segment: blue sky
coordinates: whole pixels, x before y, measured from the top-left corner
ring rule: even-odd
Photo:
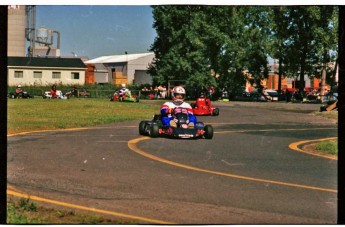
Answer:
[[[36,29],[42,27],[59,31],[61,36],[60,44],[61,56],[73,56],[72,51],[79,56],[88,56],[90,59],[106,55],[114,55],[128,53],[147,53],[156,36],[156,32],[153,28],[152,8],[147,5],[130,5],[126,6],[122,5],[69,5],[65,6],[43,5],[36,5]],[[56,42],[54,39],[54,47]]]

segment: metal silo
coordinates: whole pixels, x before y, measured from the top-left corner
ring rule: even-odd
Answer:
[[[42,42],[38,44],[40,44],[40,46],[44,46],[45,44],[43,43],[48,43],[48,40],[49,32],[47,28],[42,27],[38,29],[37,28],[37,33],[36,35],[37,41]]]
[[[26,26],[26,13],[25,6],[21,5],[11,5],[13,6],[8,6],[8,56],[26,56],[26,52],[25,48],[26,44],[25,32]]]

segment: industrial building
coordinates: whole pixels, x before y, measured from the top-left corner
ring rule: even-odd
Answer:
[[[87,68],[81,59],[77,58],[48,58],[26,57],[8,57],[8,86],[15,86],[19,84],[24,85],[35,85],[44,86],[54,84],[81,85],[85,85],[85,73]]]
[[[154,53],[140,53],[136,54],[128,54],[120,55],[104,56],[89,60],[84,62],[88,67],[94,67],[94,82],[98,84],[110,83],[115,85],[126,84],[132,85],[133,84],[139,85],[144,84],[151,84],[152,80],[151,76],[147,73],[147,69],[152,62],[154,58]]]
[[[13,5],[9,5],[8,8],[8,52],[7,56],[28,57],[60,57],[60,32],[53,29],[45,28],[36,28],[36,6]]]

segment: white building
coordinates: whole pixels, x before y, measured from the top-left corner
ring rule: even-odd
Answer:
[[[80,58],[49,58],[27,57],[8,57],[8,86],[15,86],[19,84],[24,85],[42,85],[44,86],[53,84],[76,85],[85,85],[85,72],[87,68],[83,62]]]
[[[145,84],[151,84],[152,80],[151,76],[147,73],[147,69],[152,62],[155,56],[151,51],[150,53],[128,54],[120,55],[104,56],[89,60],[84,62],[86,64],[94,64],[95,68],[95,83],[106,83],[119,84],[123,83],[130,84],[138,84],[136,85]]]

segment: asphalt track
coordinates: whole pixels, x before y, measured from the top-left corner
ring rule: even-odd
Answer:
[[[8,137],[8,196],[29,197],[48,206],[56,206],[96,213],[116,219],[132,220],[136,223],[171,224],[337,224],[337,159],[307,153],[301,149],[301,145],[317,140],[337,137],[337,126],[334,121],[312,115],[312,111],[318,110],[319,105],[276,103],[240,103],[214,103],[221,109],[218,117],[206,116],[198,117],[198,120],[214,126],[215,134],[213,140],[179,140],[164,138],[152,138],[140,136],[138,132],[139,121],[117,123],[96,127],[79,129],[25,133]]]

